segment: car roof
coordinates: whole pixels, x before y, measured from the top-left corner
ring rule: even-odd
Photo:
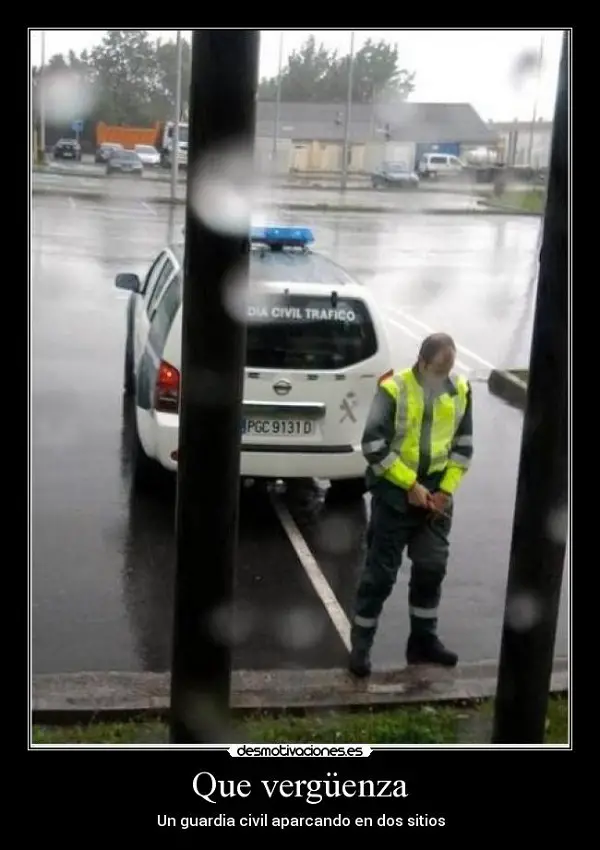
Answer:
[[[250,253],[253,260],[251,278],[260,277],[260,285],[273,292],[289,291],[293,287],[293,294],[313,296],[330,296],[332,291],[337,291],[341,297],[357,297],[367,302],[371,301],[368,291],[362,284],[353,278],[340,266],[334,261],[317,252],[309,251],[278,251],[264,250],[254,247]],[[184,243],[174,243],[167,247],[181,269],[183,262]],[[261,269],[265,269],[266,275],[259,274]]]

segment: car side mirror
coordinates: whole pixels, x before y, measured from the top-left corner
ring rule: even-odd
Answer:
[[[141,288],[141,283],[138,275],[131,273],[121,273],[116,276],[115,282],[116,288],[127,290],[133,292],[138,292]]]

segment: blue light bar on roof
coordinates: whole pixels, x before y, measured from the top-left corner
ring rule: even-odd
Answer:
[[[314,236],[311,230],[305,227],[280,226],[268,226],[266,227],[252,227],[250,238],[252,243],[258,243],[270,246],[295,247],[302,247],[314,242]]]

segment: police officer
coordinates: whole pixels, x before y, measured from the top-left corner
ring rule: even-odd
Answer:
[[[470,464],[473,452],[471,387],[465,378],[451,376],[457,351],[454,342],[448,334],[436,333],[423,340],[415,366],[396,373],[381,382],[371,408],[363,437],[362,448],[368,463],[367,486],[372,495],[370,523],[367,534],[367,555],[357,591],[352,625],[349,669],[355,676],[364,677],[371,673],[370,653],[382,608],[393,588],[405,548],[412,563],[409,591],[410,634],[406,650],[408,664],[426,663],[454,667],[458,660],[457,655],[445,647],[437,636],[438,608],[448,558],[453,496]]]

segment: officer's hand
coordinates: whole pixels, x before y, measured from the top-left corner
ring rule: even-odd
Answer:
[[[408,492],[408,500],[410,504],[416,507],[428,508],[431,497],[431,493],[422,485],[417,482],[415,482]]]
[[[439,491],[437,491],[429,496],[429,508],[437,513],[446,513],[451,498],[446,493]]]

